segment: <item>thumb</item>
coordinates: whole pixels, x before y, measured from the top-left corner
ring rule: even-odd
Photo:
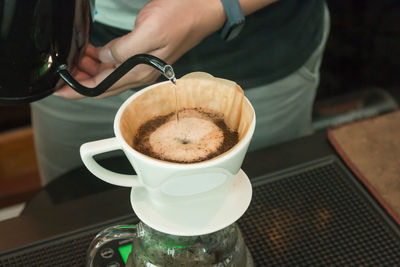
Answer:
[[[101,62],[105,63],[109,63],[116,64],[117,62],[114,58],[111,52],[110,48],[105,46],[106,47],[101,48],[99,52],[99,56],[98,57]]]
[[[148,38],[147,31],[135,30],[121,37],[115,39],[111,41],[99,50],[99,58],[101,62],[108,63],[119,64],[123,62],[132,56],[137,54],[144,53],[149,53],[154,50],[158,48],[157,41],[154,40],[154,38]]]

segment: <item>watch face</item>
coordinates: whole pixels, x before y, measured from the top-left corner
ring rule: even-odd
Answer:
[[[233,25],[232,25],[226,37],[226,40],[229,41],[233,39],[238,36],[242,29],[244,25],[244,21],[242,21],[237,23]]]

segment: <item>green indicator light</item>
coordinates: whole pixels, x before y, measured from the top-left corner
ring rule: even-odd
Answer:
[[[184,248],[184,246],[179,244],[177,241],[171,238],[167,238],[166,243],[164,244],[166,248],[170,248],[179,249]]]
[[[119,229],[136,229],[136,226],[121,226],[119,227],[117,228]]]
[[[122,246],[118,248],[120,254],[125,264],[126,264],[127,260],[129,255],[132,250],[133,245],[134,244],[130,243],[129,244]]]
[[[49,66],[49,63],[45,62],[47,63],[45,63],[40,67],[39,72],[39,76],[41,76],[46,73],[49,68],[50,64]]]

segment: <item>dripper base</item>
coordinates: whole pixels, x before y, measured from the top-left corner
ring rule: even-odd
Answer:
[[[252,193],[252,187],[249,178],[241,169],[235,179],[229,192],[225,195],[219,194],[202,198],[185,198],[185,201],[178,201],[162,205],[155,203],[150,199],[147,191],[143,188],[132,188],[131,195],[131,204],[134,211],[141,221],[152,228],[158,231],[169,234],[181,236],[192,236],[208,234],[220,230],[237,221],[244,213],[247,209],[251,201]]]

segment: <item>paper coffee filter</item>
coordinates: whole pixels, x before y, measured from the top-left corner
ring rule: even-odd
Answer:
[[[254,113],[250,104],[245,100],[243,91],[240,86],[233,82],[225,79],[217,78],[209,74],[202,72],[195,72],[186,75],[176,81],[176,86],[170,82],[163,83],[145,92],[133,100],[125,110],[121,117],[121,131],[124,138],[127,143],[132,146],[134,137],[136,132],[142,124],[156,116],[169,114],[175,112],[176,106],[175,89],[177,94],[178,109],[199,108],[212,111],[223,114],[225,123],[230,129],[238,131],[240,141],[244,137],[253,119]]]

